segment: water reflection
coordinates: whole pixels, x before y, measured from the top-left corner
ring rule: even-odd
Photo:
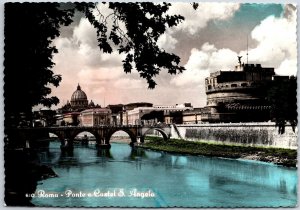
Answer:
[[[51,165],[58,174],[58,178],[45,180],[40,187],[50,190],[62,192],[67,189],[92,191],[96,188],[107,189],[121,188],[127,190],[134,188],[141,190],[151,189],[156,194],[155,198],[142,199],[129,197],[108,199],[80,198],[73,199],[59,198],[45,199],[33,198],[34,204],[50,206],[54,203],[60,206],[66,206],[66,203],[70,203],[74,206],[97,207],[102,206],[141,207],[172,207],[176,206],[187,207],[260,207],[295,206],[297,199],[297,170],[259,162],[194,156],[173,155],[168,153],[145,150],[138,148],[134,149],[125,144],[113,144],[111,150],[97,150],[93,145],[87,146],[76,146],[72,154],[63,154],[54,142],[51,146],[49,154],[40,156],[44,163]]]
[[[110,150],[108,149],[97,149],[97,157],[106,158],[110,159],[114,159],[114,158]]]

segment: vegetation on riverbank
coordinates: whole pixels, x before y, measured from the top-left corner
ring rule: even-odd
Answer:
[[[256,147],[244,146],[228,145],[220,144],[215,144],[200,142],[189,141],[177,139],[171,139],[166,141],[159,137],[147,136],[144,144],[140,147],[147,148],[157,150],[170,152],[183,154],[198,155],[211,156],[231,158],[241,158],[254,160],[258,160],[266,162],[272,162],[276,164],[291,167],[296,167],[297,161],[297,150],[286,149],[276,148]]]

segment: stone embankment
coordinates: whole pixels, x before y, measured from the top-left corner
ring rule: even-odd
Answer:
[[[290,149],[297,149],[297,136],[298,128],[292,126],[288,124],[284,127],[284,133],[280,134],[278,125],[276,128],[275,123],[271,122],[264,122],[260,123],[227,123],[205,124],[190,124],[172,125],[171,134],[171,138],[183,139],[193,141],[230,145],[245,146],[257,146],[270,147]]]

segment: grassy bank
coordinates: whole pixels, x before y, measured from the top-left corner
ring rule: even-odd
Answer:
[[[242,158],[247,159],[258,160],[268,162],[273,162],[273,163],[290,167],[296,167],[297,161],[297,151],[295,150],[276,148],[254,147],[246,146],[224,145],[199,142],[195,142],[176,139],[172,139],[165,141],[161,138],[157,137],[146,137],[146,142],[140,147],[147,148],[157,150],[170,152],[183,154],[198,155],[211,156],[231,158]]]

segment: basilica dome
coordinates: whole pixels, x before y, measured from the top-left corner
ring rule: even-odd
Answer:
[[[83,90],[82,91],[80,86],[78,83],[77,90],[72,94],[71,99],[71,107],[76,108],[85,108],[88,104],[87,96],[85,92]]]

